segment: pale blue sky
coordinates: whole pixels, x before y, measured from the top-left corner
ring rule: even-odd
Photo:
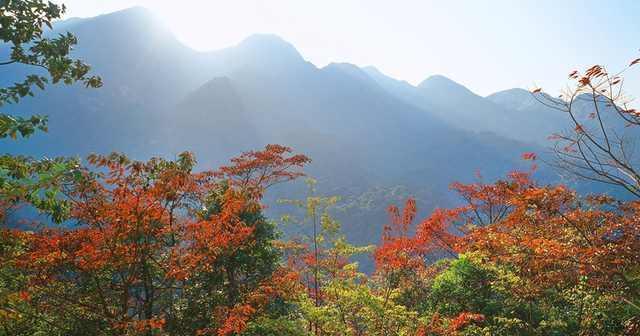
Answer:
[[[570,70],[597,63],[618,69],[640,55],[640,1],[632,0],[603,1],[549,0],[528,1],[506,0],[465,1],[413,0],[320,0],[316,1],[294,0],[231,0],[227,1],[201,0],[162,1],[156,0],[62,0],[68,7],[68,16],[88,17],[137,5],[146,7],[158,13],[182,42],[198,50],[210,50],[231,46],[252,33],[274,33],[294,44],[305,58],[318,66],[333,62],[348,62],[363,66],[372,64],[389,75],[416,84],[430,75],[441,74],[450,77],[482,95],[513,87],[530,88],[537,85],[554,94],[567,83],[566,76]],[[640,97],[640,70],[629,73],[627,90]]]

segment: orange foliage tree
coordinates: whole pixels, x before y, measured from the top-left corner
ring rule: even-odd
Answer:
[[[583,276],[596,288],[606,288],[620,293],[622,299],[639,298],[637,275],[640,256],[635,252],[640,246],[639,202],[622,203],[605,196],[579,197],[575,191],[563,186],[539,186],[523,179],[511,188],[501,182],[491,186],[508,196],[502,201],[502,206],[511,210],[501,219],[486,226],[478,226],[471,230],[458,247],[460,251],[480,251],[496,262],[515,267],[523,279],[527,280],[528,286],[522,289],[533,294],[539,291],[556,286],[575,284]]]
[[[391,224],[385,228],[381,244],[374,253],[378,277],[406,291],[400,299],[408,308],[419,309],[420,301],[429,297],[433,280],[440,275],[447,264],[429,262],[428,254],[438,251],[447,251],[456,260],[458,254],[480,255],[483,261],[516,277],[519,285],[507,287],[511,295],[524,302],[535,302],[552,291],[558,293],[585,285],[592,291],[602,293],[640,313],[640,267],[640,201],[621,202],[607,196],[580,196],[574,191],[562,185],[542,186],[532,180],[529,173],[512,173],[505,179],[491,183],[451,184],[465,203],[461,206],[447,210],[437,209],[426,219],[417,225],[415,234],[410,234],[410,226],[415,216],[415,203],[410,198],[402,211],[395,207],[390,208]],[[452,335],[469,324],[484,322],[486,317],[472,311],[462,311],[453,316],[442,316],[432,311],[432,319],[419,332],[425,335]],[[536,322],[528,315],[529,332],[535,334]]]
[[[267,305],[269,298],[286,294],[284,282],[291,281],[291,275],[277,268],[278,252],[271,244],[274,235],[273,228],[262,216],[260,200],[265,189],[273,184],[290,180],[302,175],[300,169],[310,160],[302,155],[292,155],[290,148],[269,144],[264,150],[245,153],[217,171],[193,172],[195,161],[191,154],[183,152],[176,161],[153,159],[146,162],[131,161],[123,155],[91,156],[89,162],[92,168],[82,169],[79,182],[66,186],[64,192],[72,204],[71,217],[74,223],[65,228],[51,228],[31,233],[11,231],[25,243],[23,252],[13,256],[17,270],[27,279],[21,294],[22,300],[46,314],[39,316],[52,326],[59,326],[65,334],[73,334],[86,330],[95,330],[105,335],[118,334],[153,334],[164,332],[225,335],[240,332],[252,316]]]

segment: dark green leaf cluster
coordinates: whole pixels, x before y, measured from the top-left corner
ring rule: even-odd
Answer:
[[[101,77],[89,75],[90,66],[83,62],[70,56],[73,46],[77,44],[77,38],[71,33],[60,34],[54,37],[47,37],[45,28],[52,29],[53,21],[61,18],[65,11],[65,7],[51,2],[39,0],[21,0],[17,1],[3,0],[0,3],[0,41],[11,46],[11,52],[8,60],[0,60],[0,66],[21,65],[34,68],[39,71],[35,74],[30,74],[22,81],[5,88],[0,88],[0,109],[4,104],[18,103],[23,97],[34,96],[34,88],[44,89],[47,84],[63,83],[69,85],[80,81],[87,87],[96,88],[102,85]],[[38,130],[47,131],[47,118],[39,115],[31,117],[18,117],[0,114],[0,137],[28,137]]]

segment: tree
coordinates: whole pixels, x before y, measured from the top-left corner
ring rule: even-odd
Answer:
[[[555,165],[561,169],[583,179],[620,187],[636,197],[640,197],[640,173],[637,160],[633,156],[633,143],[638,139],[634,131],[640,123],[640,112],[630,106],[631,99],[623,91],[623,74],[630,68],[640,63],[640,59],[635,59],[626,68],[616,73],[609,73],[603,65],[594,65],[582,72],[575,70],[568,75],[573,84],[557,99],[544,94],[538,94],[542,89],[534,89],[534,97],[544,105],[567,114],[574,129],[552,135],[551,138],[557,141],[554,150],[556,158]]]
[[[352,261],[353,256],[372,252],[373,246],[355,246],[349,243],[341,232],[341,224],[331,216],[332,209],[338,201],[337,197],[324,197],[315,195],[315,180],[308,180],[311,192],[305,200],[286,200],[282,202],[294,205],[304,212],[302,219],[289,215],[285,216],[285,221],[309,227],[310,234],[302,237],[294,237],[284,245],[289,267],[298,273],[305,291],[300,294],[296,303],[300,307],[301,323],[307,325],[308,333],[316,335],[411,335],[417,326],[417,314],[392,300],[397,293],[385,292],[369,282],[366,275],[358,271],[358,264]]]
[[[65,6],[42,0],[26,0],[22,1],[2,0],[0,4],[0,41],[10,46],[11,50],[7,60],[0,60],[0,68],[13,67],[27,70],[34,69],[39,72],[27,76],[23,81],[6,88],[0,88],[0,110],[6,105],[19,103],[23,97],[33,96],[36,88],[45,89],[46,84],[71,84],[81,81],[86,87],[96,88],[102,85],[101,78],[89,74],[90,68],[86,63],[70,56],[73,47],[77,42],[76,37],[69,33],[61,34],[55,37],[49,37],[46,28],[52,29],[53,21],[62,17],[65,11]],[[74,171],[78,165],[78,160],[63,158],[35,160],[31,158],[19,156],[1,155],[0,160],[0,198],[3,207],[0,211],[5,212],[11,208],[22,203],[30,204],[52,217],[53,221],[60,222],[68,215],[69,203],[56,197],[61,185],[77,176]],[[43,115],[17,116],[0,113],[0,138],[30,137],[36,130],[47,131],[47,117]]]
[[[272,245],[274,228],[261,216],[261,195],[267,186],[296,178],[302,173],[298,170],[309,160],[303,155],[289,155],[290,148],[269,144],[263,151],[249,152],[233,160],[234,164],[221,168],[217,171],[191,172],[196,160],[188,153],[182,153],[177,161],[153,159],[147,162],[132,161],[120,154],[90,157],[89,162],[94,168],[83,168],[78,182],[62,190],[72,203],[71,215],[78,225],[72,228],[53,228],[27,234],[16,231],[25,241],[25,250],[16,256],[16,269],[27,279],[20,291],[26,294],[22,303],[46,313],[47,322],[66,335],[83,335],[88,329],[106,335],[132,334],[149,335],[161,332],[171,335],[224,335],[242,332],[255,314],[266,308],[271,300],[285,294],[290,275],[277,269],[278,253]],[[20,305],[11,305],[10,310],[20,310]]]
[[[305,212],[303,216],[299,218],[290,215],[286,215],[282,218],[285,223],[294,223],[302,227],[310,226],[311,232],[298,237],[293,237],[291,244],[287,244],[288,251],[289,265],[303,273],[303,277],[316,306],[320,306],[322,299],[321,286],[325,274],[321,274],[321,260],[325,259],[332,243],[340,239],[340,224],[331,217],[330,211],[340,199],[336,196],[322,197],[316,195],[316,181],[310,178],[306,180],[309,191],[309,195],[303,200],[280,200],[279,203],[292,205]],[[336,254],[333,259],[334,263],[343,263],[346,261]],[[335,269],[338,265],[332,265],[331,269]]]
[[[59,197],[59,192],[63,186],[78,177],[78,160],[62,158],[37,160],[21,156],[1,155],[0,160],[0,239],[0,320],[3,327],[0,333],[13,334],[21,333],[28,334],[33,330],[47,330],[56,326],[49,323],[49,316],[27,304],[29,296],[25,290],[28,278],[16,269],[16,258],[24,253],[30,238],[28,234],[5,228],[19,224],[9,216],[13,210],[27,204],[49,215],[54,222],[61,222],[69,216],[70,205],[68,201]],[[69,56],[72,48],[77,42],[74,36],[68,33],[51,38],[46,36],[45,27],[51,28],[53,20],[60,18],[64,12],[64,7],[48,2],[36,0],[18,1],[0,1],[0,39],[4,46],[9,45],[11,49],[7,59],[0,60],[0,68],[11,67],[28,70],[34,68],[39,72],[27,76],[23,81],[6,88],[0,88],[0,109],[9,104],[16,104],[24,97],[34,95],[34,87],[44,89],[46,84],[83,82],[87,87],[101,87],[101,78],[88,75],[90,69],[88,65]],[[25,117],[0,113],[0,138],[30,137],[37,129],[47,131],[47,117],[40,115]]]
[[[586,331],[596,331],[601,334],[618,334],[635,327],[640,305],[638,267],[640,263],[636,251],[640,246],[637,201],[619,202],[609,197],[596,195],[581,197],[574,191],[564,186],[540,186],[531,177],[531,173],[512,173],[505,179],[491,183],[451,184],[465,203],[453,209],[438,209],[416,226],[416,233],[412,235],[409,229],[415,216],[415,203],[410,199],[403,210],[390,207],[391,225],[387,226],[381,244],[376,250],[376,282],[384,292],[393,293],[393,302],[419,313],[423,321],[420,331],[423,335],[479,335],[484,334],[527,335],[559,334],[578,335]],[[450,259],[431,264],[427,255],[436,251],[450,251]]]
[[[527,178],[510,182],[500,181],[484,189],[494,191],[505,196],[501,201],[503,207],[509,207],[509,211],[497,221],[483,227],[478,220],[458,246],[459,252],[475,252],[487,257],[489,262],[506,268],[518,279],[519,285],[512,288],[513,295],[529,303],[529,316],[524,320],[530,328],[542,328],[542,318],[535,318],[536,303],[547,296],[546,302],[555,302],[549,305],[556,308],[559,302],[557,298],[579,288],[583,300],[593,297],[606,297],[613,305],[621,301],[616,318],[622,317],[630,321],[631,317],[640,313],[639,300],[640,279],[637,266],[640,260],[634,251],[640,247],[638,206],[637,202],[618,202],[607,196],[579,197],[576,192],[564,186],[539,186]],[[593,316],[582,315],[575,320],[584,322],[598,320],[597,313]],[[474,204],[488,197],[479,195],[471,198]],[[624,323],[619,321],[611,328],[620,331]],[[571,332],[585,328],[578,325]],[[549,293],[555,293],[555,298],[548,298]]]
[[[4,43],[8,43],[11,47],[11,52],[7,60],[0,60],[0,67],[21,65],[38,69],[40,73],[28,75],[23,81],[6,88],[0,88],[0,109],[4,104],[17,103],[25,96],[33,96],[35,86],[43,90],[47,83],[56,84],[60,82],[67,84],[82,82],[85,86],[96,88],[102,85],[101,78],[89,75],[90,67],[85,63],[70,56],[73,46],[77,44],[77,38],[70,33],[60,34],[55,37],[48,37],[45,28],[52,29],[53,21],[62,17],[66,10],[65,6],[42,0],[23,0],[19,1],[3,0],[0,4],[0,40]],[[15,139],[19,135],[23,137],[29,137],[37,129],[47,131],[47,116],[35,115],[30,117],[14,116],[0,113],[0,137],[4,138],[8,136]]]
[[[416,215],[417,210],[415,200],[409,197],[402,211],[395,206],[390,206],[388,210],[390,217],[389,224],[384,227],[381,243],[375,250],[374,255],[376,266],[376,273],[384,284],[385,291],[389,293],[399,287],[404,289],[408,292],[415,291],[432,270],[426,261],[431,257],[444,254],[455,257],[454,245],[458,238],[451,232],[458,217],[459,210],[436,209],[429,217],[417,224],[414,235],[410,235],[410,230]]]

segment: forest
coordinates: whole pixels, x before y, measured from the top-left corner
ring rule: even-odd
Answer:
[[[377,244],[356,244],[345,235],[342,222],[335,216],[341,195],[325,194],[305,168],[315,159],[284,144],[271,144],[240,153],[221,166],[202,169],[193,153],[186,150],[172,159],[157,157],[139,161],[120,152],[52,158],[4,153],[0,158],[0,336],[132,335],[302,336],[577,335],[640,335],[640,163],[634,157],[633,139],[637,137],[640,118],[623,86],[627,70],[640,66],[640,57],[614,73],[601,64],[568,72],[569,89],[556,98],[537,88],[530,93],[538,103],[558,111],[573,127],[567,131],[559,130],[548,139],[554,144],[550,157],[531,152],[521,153],[522,167],[498,179],[469,176],[470,182],[446,181],[457,200],[455,206],[435,209],[425,216],[419,216],[420,205],[413,196],[384,209],[388,215],[369,225],[385,224]],[[0,59],[0,69],[14,67],[27,70],[22,81],[0,88],[0,108],[20,109],[23,100],[59,86],[74,85],[97,91],[105,84],[99,74],[71,52],[80,41],[71,33],[53,36],[45,32],[65,14],[65,7],[42,0],[0,1],[0,40],[12,49],[7,59]],[[5,143],[28,142],[33,135],[48,131],[47,111],[25,111],[0,114],[0,136]],[[542,165],[617,193],[585,193],[563,183],[547,183],[537,178]],[[274,188],[295,183],[303,188],[302,198],[265,201]],[[373,269],[362,269],[360,261],[369,258]],[[281,209],[275,218],[265,214],[271,208]],[[591,106],[586,117],[575,106]]]

